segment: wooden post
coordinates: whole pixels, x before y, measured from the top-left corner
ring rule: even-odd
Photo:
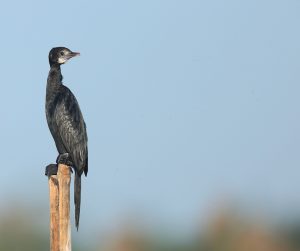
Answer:
[[[59,164],[58,168],[57,175],[53,175],[48,177],[49,188],[50,198],[50,251],[71,251],[71,236],[70,213],[70,190],[71,174],[70,169],[67,165]]]
[[[57,177],[58,177],[59,191],[59,233],[60,251],[71,251],[71,236],[70,213],[70,188],[71,176],[70,167],[67,166],[59,163]]]
[[[50,250],[53,251],[60,251],[59,248],[59,187],[58,182],[57,175],[53,175],[48,177],[49,190],[50,206]]]

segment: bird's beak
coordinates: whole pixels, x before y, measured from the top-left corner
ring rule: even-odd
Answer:
[[[80,53],[78,52],[71,52],[67,54],[66,53],[65,59],[68,60],[72,58],[80,55]]]
[[[69,54],[70,58],[77,56],[80,56],[80,53],[78,52],[72,52]]]

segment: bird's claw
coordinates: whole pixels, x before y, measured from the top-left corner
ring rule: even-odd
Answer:
[[[73,163],[68,153],[63,153],[65,154],[60,154],[57,158],[56,163],[59,164],[63,164],[69,166],[73,166]]]

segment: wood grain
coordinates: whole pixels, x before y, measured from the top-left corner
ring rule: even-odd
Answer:
[[[71,176],[70,167],[67,166],[59,163],[57,177],[58,177],[59,191],[59,241],[60,251],[71,251],[71,237],[70,214],[70,188]]]
[[[50,250],[53,251],[60,251],[59,248],[59,187],[58,182],[57,175],[53,175],[49,177],[48,178],[49,189],[50,205]]]

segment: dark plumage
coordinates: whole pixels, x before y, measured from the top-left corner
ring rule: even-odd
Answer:
[[[67,156],[68,162],[72,162],[72,166],[75,171],[74,191],[75,213],[75,222],[78,231],[79,224],[81,191],[81,176],[83,172],[87,176],[88,168],[88,154],[86,126],[78,103],[71,90],[62,84],[61,65],[73,57],[79,55],[79,53],[75,53],[64,47],[55,47],[49,53],[49,59],[50,69],[47,81],[46,100],[46,116],[48,125],[55,142],[59,155],[58,160],[62,156]]]

